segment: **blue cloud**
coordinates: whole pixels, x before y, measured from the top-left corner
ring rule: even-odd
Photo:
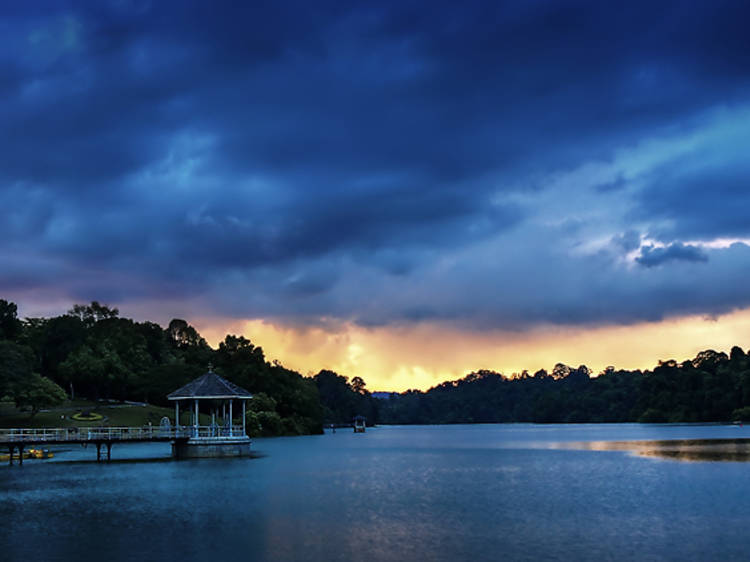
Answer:
[[[708,255],[699,247],[692,245],[676,242],[664,247],[656,247],[653,245],[646,245],[642,247],[640,254],[636,259],[637,262],[646,267],[655,267],[671,261],[704,262],[708,262]]]
[[[56,290],[78,300],[189,299],[212,311],[241,316],[282,316],[296,319],[343,318],[369,325],[435,319],[469,325],[516,326],[543,323],[625,322],[657,315],[682,314],[699,305],[708,313],[748,303],[735,271],[746,265],[740,250],[698,250],[686,241],[750,235],[743,211],[747,206],[746,132],[729,129],[635,172],[625,166],[587,183],[587,165],[611,165],[649,139],[686,139],[712,127],[706,116],[723,107],[729,121],[750,105],[750,38],[744,28],[750,9],[740,2],[701,4],[632,2],[615,7],[601,2],[483,2],[460,8],[411,2],[249,4],[221,9],[199,2],[17,3],[5,13],[0,61],[0,291]],[[710,256],[715,293],[697,283],[684,288],[662,270],[688,266]],[[635,273],[622,266],[623,255],[638,248],[642,234],[666,245],[642,250]],[[563,185],[554,179],[580,169],[585,171]],[[683,291],[694,295],[690,303],[674,297]]]

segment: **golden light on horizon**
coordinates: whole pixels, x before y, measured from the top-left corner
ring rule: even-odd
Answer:
[[[661,360],[674,359],[679,361],[693,357],[700,351],[708,349],[728,352],[733,345],[750,348],[750,318],[750,308],[714,318],[694,316],[623,326],[581,327],[550,326],[522,332],[498,331],[474,332],[436,324],[367,328],[345,323],[334,329],[328,327],[302,327],[262,320],[226,321],[219,319],[200,319],[193,323],[214,347],[229,333],[243,335],[263,348],[268,360],[278,360],[286,366],[310,376],[325,368],[349,377],[361,376],[370,390],[401,391],[413,388],[424,390],[447,380],[453,380],[480,369],[491,369],[507,375],[527,369],[532,373],[541,368],[550,370],[558,361],[573,366],[584,364],[597,373],[609,365],[627,369],[651,369]]]

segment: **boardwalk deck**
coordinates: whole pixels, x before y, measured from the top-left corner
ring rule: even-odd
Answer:
[[[25,446],[63,444],[94,444],[97,449],[97,460],[101,460],[101,446],[106,446],[108,460],[111,455],[111,448],[114,443],[133,442],[178,442],[190,439],[220,439],[232,435],[239,436],[242,426],[234,426],[231,433],[228,427],[207,426],[153,427],[144,427],[38,428],[20,428],[0,429],[0,448],[7,448],[10,452],[9,464],[12,464],[14,448],[19,450],[19,464],[22,464],[22,454]]]

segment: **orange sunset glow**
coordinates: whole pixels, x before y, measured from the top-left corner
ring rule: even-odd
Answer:
[[[692,316],[649,323],[591,328],[563,327],[546,327],[527,332],[491,331],[478,333],[458,330],[434,324],[404,327],[366,328],[344,323],[336,330],[317,328],[300,328],[258,320],[223,322],[217,319],[195,321],[202,335],[215,347],[227,333],[243,335],[262,348],[269,360],[277,360],[288,367],[313,376],[319,369],[329,369],[351,378],[357,376],[364,378],[370,390],[401,391],[412,389],[424,390],[448,380],[454,380],[479,369],[497,370],[508,376],[526,369],[531,373],[542,368],[550,370],[558,361],[573,366],[584,364],[597,373],[610,365],[625,369],[652,369],[659,360],[675,359],[680,361],[694,357],[698,352],[709,348],[727,352],[734,345],[747,346],[742,337],[750,332],[750,308],[714,318]]]

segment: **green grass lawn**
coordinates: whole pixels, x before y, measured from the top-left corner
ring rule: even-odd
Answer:
[[[149,405],[143,406],[123,404],[113,404],[79,400],[62,405],[46,412],[40,412],[31,418],[29,412],[21,412],[11,403],[0,403],[0,427],[5,428],[76,427],[124,426],[135,427],[151,424],[158,427],[162,417],[167,416],[173,424],[174,409]],[[82,411],[95,412],[103,416],[103,420],[86,422],[71,419],[72,415]],[[210,421],[210,415],[200,414],[200,425],[208,425]],[[189,423],[187,411],[180,417],[183,425]]]

